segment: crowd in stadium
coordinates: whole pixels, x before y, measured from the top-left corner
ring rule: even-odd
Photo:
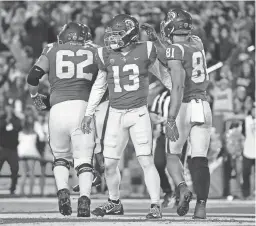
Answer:
[[[3,119],[2,115],[6,114],[15,121],[15,126],[21,130],[15,141],[13,137],[1,135],[0,143],[0,170],[6,159],[11,166],[13,181],[9,192],[18,194],[25,195],[24,189],[26,182],[27,172],[30,172],[30,196],[33,192],[35,164],[40,158],[42,175],[44,175],[46,163],[51,161],[52,156],[47,141],[47,112],[37,112],[33,106],[26,84],[26,77],[30,68],[40,55],[45,45],[57,41],[57,35],[64,24],[70,21],[74,21],[86,24],[91,28],[94,43],[103,46],[104,24],[110,20],[115,14],[126,13],[132,15],[141,23],[147,22],[153,25],[158,33],[160,33],[160,23],[167,11],[171,8],[182,8],[189,11],[192,15],[194,27],[193,33],[202,39],[205,49],[208,68],[220,62],[224,63],[222,67],[210,73],[211,84],[208,89],[209,97],[214,118],[213,122],[214,126],[209,155],[210,162],[214,162],[221,156],[224,162],[224,175],[226,183],[223,192],[223,196],[231,195],[240,198],[247,198],[251,195],[246,184],[241,179],[249,178],[252,165],[256,156],[253,150],[246,150],[247,155],[243,154],[245,150],[243,143],[247,135],[243,132],[244,120],[252,114],[252,110],[255,106],[255,62],[253,46],[255,46],[255,3],[242,1],[237,2],[223,1],[212,2],[190,1],[186,2],[166,1],[145,2],[107,1],[101,1],[79,2],[75,1],[59,2],[33,2],[1,2],[0,4],[0,125]],[[130,171],[140,174],[131,154],[125,161],[124,168],[130,167]],[[241,187],[239,191],[232,194],[228,181],[234,176]],[[41,93],[49,94],[49,87],[46,75],[40,85]],[[10,145],[13,153],[1,153],[2,145]],[[147,40],[147,35],[142,31],[140,40]],[[22,176],[18,180],[20,191],[16,190],[18,174]],[[14,159],[20,162],[20,170]],[[45,182],[43,178],[41,182],[42,190]]]

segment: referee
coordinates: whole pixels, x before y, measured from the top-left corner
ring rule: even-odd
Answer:
[[[168,143],[165,137],[165,120],[168,116],[168,112],[170,105],[170,93],[168,89],[163,89],[154,99],[150,110],[151,114],[151,118],[153,125],[154,141],[154,161],[155,165],[160,177],[160,184],[163,191],[165,193],[164,198],[162,205],[163,208],[168,206],[169,202],[169,198],[171,198],[173,191],[169,182],[168,177],[166,173],[166,163],[167,165],[166,156],[166,152],[168,147]],[[185,144],[182,151],[181,162],[184,163],[187,145]],[[176,203],[178,202],[178,198],[176,195]]]

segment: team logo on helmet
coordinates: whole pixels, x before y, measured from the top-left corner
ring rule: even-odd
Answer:
[[[168,12],[167,17],[168,15],[168,20],[172,20],[177,16],[176,12],[170,11],[172,12]]]
[[[125,22],[126,26],[128,29],[129,30],[133,29],[135,27],[135,23],[131,20],[130,19],[126,19]]]
[[[184,23],[184,28],[187,28],[188,27],[188,23]]]

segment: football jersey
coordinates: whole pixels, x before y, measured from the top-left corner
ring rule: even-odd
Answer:
[[[42,55],[45,55],[49,60],[49,71],[48,76],[50,84],[50,102],[51,106],[58,103],[69,100],[81,100],[88,101],[92,86],[96,78],[98,71],[98,67],[95,60],[95,54],[97,46],[90,42],[84,46],[70,43],[60,44],[55,43],[47,45],[43,51]]]
[[[183,102],[188,102],[193,99],[198,99],[207,100],[206,94],[206,90],[209,83],[209,77],[207,73],[207,69],[205,56],[204,49],[202,42],[200,38],[196,36],[191,36],[187,41],[175,43],[168,46],[165,53],[166,60],[180,60],[186,73],[184,92],[183,98]]]
[[[149,87],[149,69],[151,64],[155,62],[157,56],[156,49],[153,43],[148,41],[149,42],[142,42],[134,43],[132,48],[129,52],[125,54],[121,52],[117,51],[108,50],[104,47],[98,49],[97,54],[97,60],[100,69],[107,72],[107,80],[109,95],[110,106],[117,109],[128,109],[137,108],[143,106],[147,104],[147,99]]]

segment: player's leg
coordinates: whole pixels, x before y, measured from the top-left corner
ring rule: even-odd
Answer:
[[[145,106],[128,113],[127,112],[128,119],[134,124],[130,128],[130,135],[135,148],[135,151],[139,162],[143,170],[145,183],[151,199],[150,213],[145,217],[150,218],[161,218],[162,216],[160,209],[160,178],[154,163],[152,148],[152,134],[151,123],[149,114],[148,110],[146,106]]]
[[[208,197],[210,182],[210,174],[208,164],[207,154],[209,147],[212,122],[212,116],[210,107],[208,102],[204,101],[203,104],[204,109],[205,123],[200,125],[194,125],[191,130],[190,135],[191,148],[192,160],[192,171],[193,177],[192,175],[196,196],[197,194],[197,202],[194,214],[194,218],[206,218],[206,202]]]
[[[94,122],[92,122],[92,132],[88,134],[84,134],[81,129],[81,123],[87,106],[87,102],[80,100],[74,100],[70,107],[74,109],[73,114],[72,112],[73,117],[70,126],[70,134],[71,138],[73,155],[74,163],[74,167],[77,172],[78,180],[79,178],[80,196],[78,202],[77,217],[90,217],[90,201],[91,189],[93,178],[93,168],[92,163],[93,151],[95,144],[95,129]]]
[[[95,143],[94,152],[96,163],[95,161],[94,169],[94,173],[93,171],[94,176],[92,186],[99,186],[101,183],[101,177],[104,172],[104,162],[103,151],[104,147],[103,142],[105,134],[107,121],[108,117],[109,101],[106,101],[102,103],[96,108],[95,115],[95,136]],[[73,191],[78,192],[80,191],[79,183],[73,187]]]
[[[97,216],[112,215],[120,215],[124,213],[122,205],[120,201],[120,190],[119,190],[121,179],[120,171],[118,167],[118,164],[122,154],[128,142],[129,138],[128,130],[124,126],[124,121],[123,112],[115,109],[109,108],[109,115],[105,134],[104,145],[104,149],[105,173],[105,177],[109,192],[109,197],[108,201],[104,204],[97,207],[92,213]]]
[[[52,151],[54,158],[53,167],[53,171],[55,178],[57,189],[58,190],[57,194],[59,201],[59,210],[61,214],[66,215],[71,215],[72,212],[71,205],[69,187],[68,183],[69,175],[69,171],[72,161],[73,161],[71,152],[70,151],[70,138],[68,129],[69,125],[69,119],[70,115],[66,114],[68,112],[68,108],[66,104],[68,102],[63,102],[53,106],[50,111],[49,120],[49,141]]]
[[[160,178],[160,185],[164,193],[165,193],[164,198],[162,205],[163,208],[167,207],[170,201],[168,200],[171,198],[172,194],[172,189],[167,176],[166,173],[166,166],[167,160],[166,162],[165,141],[165,136],[162,132],[157,139],[156,142],[156,146],[154,152],[154,163],[159,174]]]
[[[171,142],[168,138],[166,142],[167,162],[167,167],[168,171],[174,182],[177,187],[178,194],[179,198],[179,203],[177,207],[177,211],[178,215],[182,216],[188,213],[189,207],[189,203],[192,198],[192,193],[188,188],[185,182],[184,173],[184,169],[182,164],[180,160],[180,156],[182,152],[182,149],[189,135],[191,127],[190,122],[189,105],[186,103],[182,103],[176,121],[177,126],[179,133],[179,139],[175,142]]]

